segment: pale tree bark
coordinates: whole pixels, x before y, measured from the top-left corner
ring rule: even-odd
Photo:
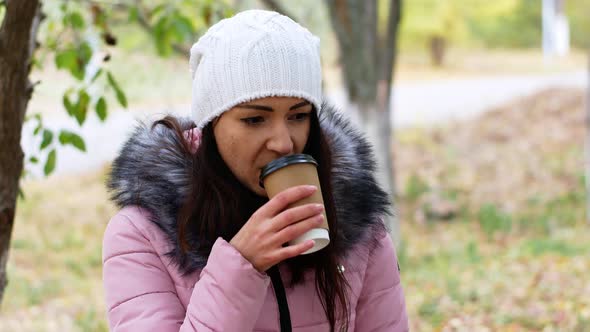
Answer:
[[[377,0],[326,0],[333,28],[338,40],[340,55],[345,86],[353,110],[358,113],[355,117],[361,120],[361,126],[365,131],[374,147],[378,165],[378,180],[394,200],[396,192],[395,174],[393,160],[393,130],[391,124],[392,106],[390,101],[393,76],[393,70],[396,58],[398,29],[401,18],[401,0],[391,0],[389,4],[388,20],[384,35],[379,35],[378,30]],[[399,245],[399,221],[396,217],[390,220],[395,242]]]
[[[6,0],[4,4],[6,8],[5,17],[0,28],[0,171],[0,301],[2,300],[7,283],[6,267],[8,258],[11,237],[14,221],[19,184],[19,180],[23,167],[23,159],[24,155],[20,145],[21,132],[28,103],[34,87],[29,80],[32,55],[36,47],[36,38],[38,26],[41,20],[41,6],[38,0]]]

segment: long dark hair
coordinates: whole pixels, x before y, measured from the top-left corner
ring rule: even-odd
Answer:
[[[161,124],[173,130],[183,143],[184,152],[188,158],[193,158],[193,168],[191,176],[191,187],[186,200],[182,205],[177,219],[179,242],[184,252],[195,251],[204,258],[208,256],[217,237],[221,237],[229,242],[257,209],[269,200],[257,195],[239,182],[220,156],[214,136],[212,122],[203,128],[201,142],[196,152],[191,154],[189,146],[183,139],[183,130],[175,118],[169,116],[154,123],[154,126]],[[318,172],[325,208],[330,230],[330,245],[319,251],[311,254],[298,256],[285,261],[291,273],[290,288],[304,281],[304,272],[310,270],[315,271],[315,287],[333,332],[338,318],[341,320],[341,330],[347,331],[349,323],[349,304],[347,298],[349,285],[338,267],[340,255],[343,251],[343,245],[340,240],[331,180],[332,154],[328,143],[320,126],[316,110],[311,112],[309,137],[303,152],[314,157],[318,163]],[[191,243],[191,238],[198,239],[197,243]],[[196,234],[190,237],[186,234]]]

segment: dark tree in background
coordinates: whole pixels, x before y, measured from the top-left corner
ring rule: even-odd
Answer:
[[[5,6],[5,17],[0,28],[0,175],[0,302],[3,296],[7,280],[5,268],[7,261],[11,235],[14,222],[20,175],[23,169],[23,152],[20,145],[21,133],[27,106],[33,91],[33,85],[29,79],[32,56],[36,46],[36,37],[41,18],[41,10],[39,0],[6,0],[0,6]]]
[[[389,6],[388,22],[383,34],[379,34],[378,24],[377,1],[347,0],[349,1],[327,0],[332,26],[337,36],[345,86],[349,100],[358,113],[367,133],[372,136],[371,140],[376,147],[376,153],[383,168],[380,172],[380,180],[393,193],[395,189],[394,175],[391,154],[391,140],[392,136],[391,117],[391,89],[396,52],[397,33],[400,19],[401,0],[391,0]]]

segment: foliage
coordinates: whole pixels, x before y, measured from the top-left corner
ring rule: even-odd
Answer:
[[[48,57],[52,58],[56,68],[69,73],[73,81],[62,97],[64,111],[82,127],[92,112],[103,122],[108,118],[109,109],[115,109],[111,104],[113,99],[123,108],[128,108],[128,98],[115,73],[111,71],[108,65],[109,61],[116,61],[115,49],[118,39],[113,32],[118,25],[138,25],[151,38],[157,54],[164,57],[169,56],[176,52],[184,52],[188,55],[187,47],[208,25],[233,13],[226,2],[210,1],[197,2],[188,0],[164,1],[150,1],[124,2],[119,4],[88,1],[77,2],[69,1],[46,1],[43,10],[46,15],[39,33],[41,40],[41,49],[37,52],[33,61],[37,68],[42,68]],[[57,158],[57,145],[69,145],[83,152],[87,151],[82,135],[63,129],[56,132],[44,126],[42,114],[32,111],[26,118],[26,122],[34,122],[35,126],[33,134],[38,137],[38,149],[27,156],[24,175],[28,174],[30,168],[44,159],[43,174],[48,175],[54,171]],[[0,17],[3,12],[0,6]],[[58,140],[52,139],[58,135]]]
[[[590,0],[569,0],[565,1],[565,9],[570,25],[570,34],[572,45],[582,48],[590,49],[590,38],[588,38],[590,30],[590,21],[588,18],[588,14],[590,11]]]
[[[109,46],[116,46],[116,40],[112,35],[106,21],[106,13],[96,4],[65,1],[43,7],[46,15],[40,34],[43,46],[33,61],[39,69],[46,63],[46,57],[53,57],[55,67],[69,73],[73,79],[71,86],[62,97],[63,106],[68,115],[73,118],[81,127],[85,122],[89,113],[93,110],[101,121],[105,121],[107,117],[107,96],[112,93],[116,95],[117,99],[122,107],[127,107],[124,92],[119,88],[113,73],[105,69],[105,63],[111,59],[107,52]],[[55,168],[57,157],[57,145],[69,145],[83,152],[86,150],[84,139],[78,134],[71,131],[62,129],[55,133],[44,125],[42,114],[29,112],[25,120],[35,122],[34,135],[40,135],[41,137],[37,152],[31,153],[27,158],[25,169],[32,164],[37,164],[43,155],[45,159],[43,170],[45,175],[51,174]]]
[[[188,51],[188,46],[194,42],[197,36],[203,34],[208,27],[214,23],[226,17],[233,15],[233,10],[229,5],[227,1],[218,1],[208,0],[204,1],[184,0],[176,0],[174,1],[140,1],[128,7],[128,21],[131,23],[136,23],[144,28],[149,34],[154,43],[158,55],[163,56],[169,56],[175,53],[174,47],[175,45],[184,49],[181,51]]]
[[[540,47],[542,35],[542,5],[540,0],[499,0],[495,1],[475,0],[470,1],[452,0],[435,1],[431,0],[405,1],[404,19],[402,23],[402,45],[411,48],[424,45],[431,36],[439,35],[456,44],[471,46],[517,48]],[[590,30],[590,24],[587,18],[587,14],[590,9],[590,0],[567,0],[564,4],[570,27],[571,42],[573,47],[584,48],[590,45],[587,37]]]
[[[463,15],[457,1],[417,0],[404,2],[403,13],[400,36],[403,45],[414,44],[425,45],[433,37],[438,36],[452,41],[461,40],[465,40],[467,32],[465,22],[461,18]]]
[[[395,145],[400,183],[405,183],[405,195],[398,201],[405,243],[398,252],[409,315],[411,319],[411,331],[585,331],[590,325],[590,295],[586,277],[590,268],[588,238],[590,230],[585,222],[585,198],[583,178],[582,144],[586,129],[583,122],[585,111],[582,91],[571,89],[549,89],[505,105],[474,119],[427,129],[405,129],[398,132],[399,142]],[[437,192],[451,192],[450,197],[467,210],[444,222],[420,211],[428,209],[426,198]]]
[[[542,10],[539,0],[520,0],[518,1],[504,1],[507,5],[503,8],[498,8],[494,11],[490,12],[486,11],[486,6],[476,6],[473,11],[473,17],[467,21],[474,38],[483,42],[484,46],[491,47],[539,47],[541,44],[542,33],[541,10]]]

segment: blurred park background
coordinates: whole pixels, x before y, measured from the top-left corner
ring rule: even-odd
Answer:
[[[391,114],[393,159],[396,182],[396,211],[399,223],[398,253],[412,331],[590,331],[590,224],[586,220],[585,160],[586,118],[588,96],[590,33],[590,0],[407,0],[402,3],[392,90]],[[8,281],[0,312],[0,331],[107,331],[102,285],[101,241],[106,224],[116,211],[104,186],[110,163],[136,120],[150,121],[169,113],[189,115],[191,85],[186,55],[172,46],[179,37],[195,41],[210,22],[248,8],[268,8],[268,1],[51,0],[42,2],[46,17],[39,29],[39,39],[50,41],[38,48],[31,77],[37,83],[28,108],[21,144],[26,158],[7,265]],[[346,112],[349,101],[344,86],[341,58],[326,1],[273,1],[321,38],[326,97]],[[106,84],[98,87],[78,79],[59,43],[87,39],[94,55],[85,62],[90,66],[98,57]],[[105,97],[81,116],[70,109],[69,100],[86,83],[88,99],[95,103],[94,93]],[[134,3],[170,15],[147,17],[153,29],[147,29]],[[387,21],[387,1],[377,1],[379,21]],[[68,24],[79,29],[79,35],[60,33]],[[103,16],[108,28],[88,23]],[[555,9],[543,20],[543,4]]]

